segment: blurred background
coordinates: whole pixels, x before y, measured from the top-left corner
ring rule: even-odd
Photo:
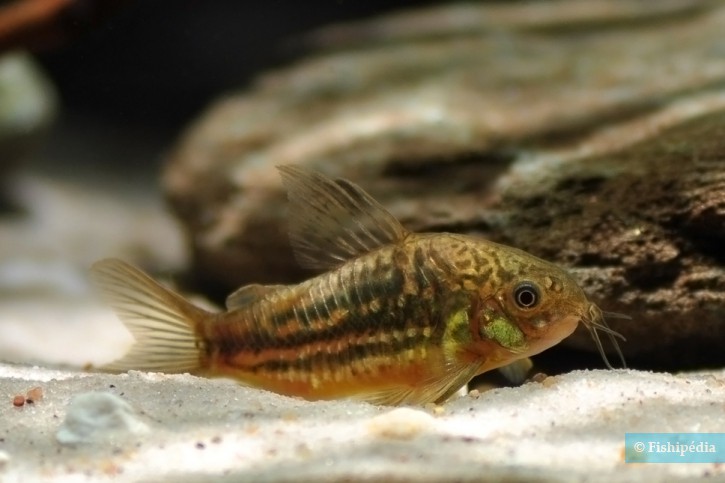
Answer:
[[[31,3],[66,6],[48,19],[59,33],[26,42],[36,53],[36,59],[56,88],[60,102],[59,115],[40,151],[33,156],[33,165],[40,164],[57,175],[70,174],[65,161],[85,166],[96,175],[120,168],[127,176],[130,168],[144,170],[158,166],[164,152],[178,136],[181,130],[216,97],[231,90],[241,90],[260,72],[285,63],[305,52],[303,34],[326,24],[362,18],[402,8],[433,3],[396,0],[390,1],[361,1],[320,0],[302,3],[277,1],[243,4],[230,0],[203,2],[192,0],[125,1],[76,0],[72,1],[4,2],[8,4]],[[66,160],[61,164],[43,162],[56,157]]]
[[[166,207],[158,184],[164,156],[184,129],[216,96],[248,86],[259,72],[287,63],[307,50],[302,34],[326,24],[362,18],[409,6],[432,2],[380,1],[241,2],[230,0],[203,2],[196,0],[17,0],[0,2],[0,45],[6,62],[0,70],[0,109],[3,120],[0,137],[0,361],[81,365],[108,361],[123,353],[132,340],[108,309],[96,304],[87,282],[87,269],[93,261],[110,255],[129,259],[162,273],[180,273],[189,259],[180,229]]]

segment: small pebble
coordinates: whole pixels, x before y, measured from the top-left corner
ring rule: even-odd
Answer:
[[[25,403],[25,397],[24,397],[21,395],[16,395],[13,399],[13,405],[16,407],[22,407]]]
[[[537,383],[542,383],[548,377],[546,374],[539,372],[530,377],[530,381]]]
[[[546,376],[548,377],[544,378],[542,382],[541,382],[544,387],[550,387],[556,384],[556,378],[554,377]]]
[[[368,424],[368,431],[375,436],[391,439],[406,440],[411,439],[423,432],[433,429],[435,425],[435,421],[432,415],[425,412],[409,408],[398,408],[375,417],[370,420]]]
[[[26,402],[31,404],[38,402],[43,399],[43,390],[39,385],[29,390],[26,394]]]
[[[104,392],[90,392],[75,396],[70,403],[64,420],[56,435],[57,440],[62,444],[92,443],[109,439],[118,436],[141,433],[148,431],[148,427],[141,421],[137,419],[131,406],[121,398],[112,394]]]
[[[437,416],[442,415],[445,411],[444,407],[435,403],[432,402],[424,404],[424,408],[431,413]]]
[[[3,451],[0,451],[0,469],[2,469],[6,466],[10,459],[10,458],[9,454]]]

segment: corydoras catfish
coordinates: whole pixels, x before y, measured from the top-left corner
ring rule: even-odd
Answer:
[[[296,285],[247,285],[228,296],[225,312],[215,313],[199,308],[126,263],[111,258],[96,263],[91,270],[106,297],[137,341],[128,354],[105,369],[119,371],[131,369],[230,377],[248,385],[311,400],[351,398],[382,404],[418,404],[445,400],[476,375],[534,355],[562,341],[582,322],[589,330],[609,367],[597,331],[608,334],[621,358],[615,337],[622,337],[607,326],[602,312],[564,270],[521,250],[476,237],[450,233],[412,233],[360,187],[345,179],[334,179],[293,166],[279,167],[290,201],[290,240],[300,264],[323,273]]]

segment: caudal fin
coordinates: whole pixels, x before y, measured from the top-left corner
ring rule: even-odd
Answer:
[[[118,259],[104,259],[94,264],[91,269],[91,276],[100,289],[103,296],[135,338],[136,342],[123,358],[100,368],[108,371],[121,372],[133,369],[138,370],[173,373],[192,372],[200,367],[200,358],[204,351],[203,342],[197,335],[197,324],[210,314],[188,302],[180,296],[161,285],[139,270]]]

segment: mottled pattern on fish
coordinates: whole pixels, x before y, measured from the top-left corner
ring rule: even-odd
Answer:
[[[227,299],[228,312],[213,314],[197,309],[122,262],[111,260],[100,262],[94,271],[126,324],[140,341],[115,369],[138,368],[173,372],[187,370],[212,375],[232,376],[247,384],[310,399],[352,397],[385,404],[420,403],[444,399],[477,374],[542,351],[569,335],[581,320],[612,335],[603,325],[601,314],[571,278],[558,267],[519,250],[469,236],[453,234],[415,234],[405,231],[395,219],[358,187],[344,180],[332,180],[294,168],[283,168],[290,195],[298,211],[290,235],[302,263],[329,270],[296,286],[245,286]]]
[[[444,310],[452,310],[451,301],[457,301],[461,310],[468,307],[471,296],[465,292],[464,285],[473,290],[490,280],[492,269],[481,273],[471,272],[470,277],[453,276],[445,252],[463,245],[461,241],[450,240],[453,244],[443,244],[433,236],[413,236],[402,245],[383,248],[297,286],[286,287],[247,308],[236,311],[207,326],[204,335],[211,350],[208,355],[210,364],[222,370],[240,371],[239,377],[254,377],[308,385],[311,394],[327,383],[362,384],[368,379],[391,378],[391,371],[411,367],[432,357],[442,360],[446,328]]]

